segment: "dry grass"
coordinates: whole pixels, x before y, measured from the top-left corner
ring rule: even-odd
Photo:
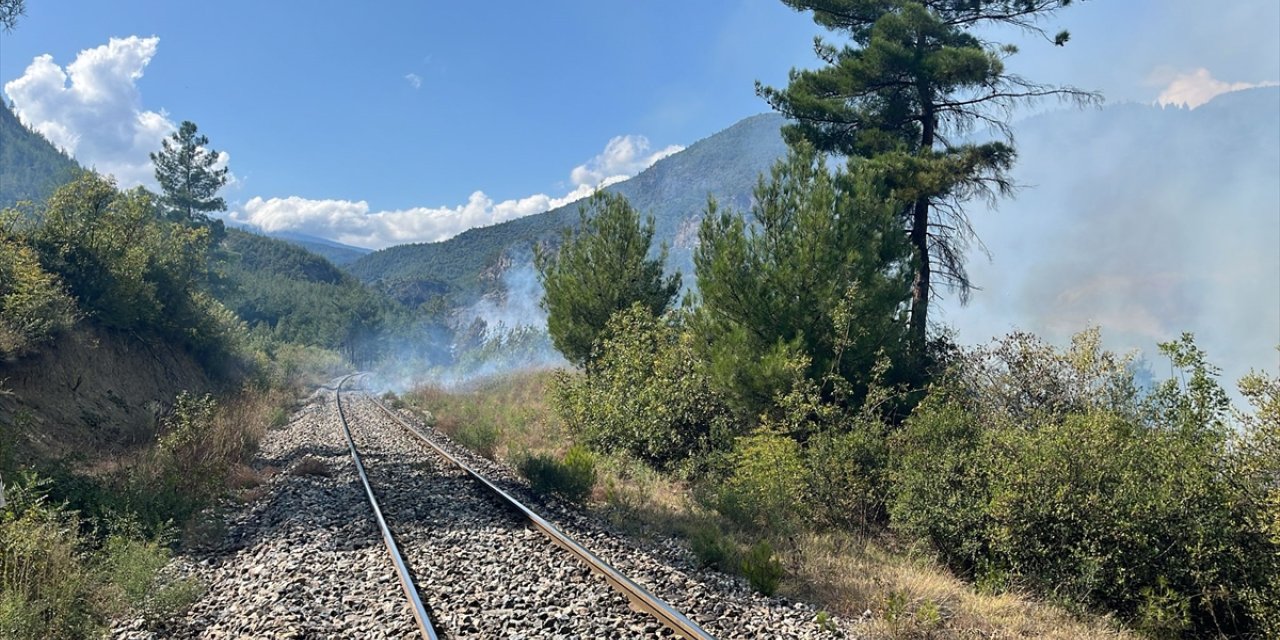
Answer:
[[[1109,617],[1080,618],[1057,606],[1015,593],[993,594],[980,592],[922,554],[897,549],[892,540],[872,540],[845,533],[806,533],[769,539],[786,570],[780,593],[810,602],[820,609],[846,618],[860,618],[869,610],[870,617],[859,626],[860,636],[870,639],[964,639],[1045,638],[1053,640],[1136,637]],[[465,444],[478,430],[491,429],[497,436],[491,447],[502,458],[529,452],[563,453],[573,444],[570,435],[548,403],[549,371],[509,375],[477,383],[465,389],[417,388],[404,398],[412,408],[431,413],[437,427]],[[672,535],[687,537],[708,527],[723,532],[726,546],[741,551],[758,539],[759,532],[736,532],[697,503],[688,484],[630,459],[602,455],[597,466],[598,476],[588,508],[635,536]]]
[[[1110,618],[1081,619],[1056,606],[1017,593],[982,594],[925,557],[889,550],[884,543],[847,534],[811,533],[777,541],[778,551],[791,575],[784,585],[785,594],[815,602],[829,611],[845,617],[859,617],[870,611],[870,619],[862,628],[867,638],[1044,638],[1058,640],[1082,640],[1088,638],[1134,638]]]
[[[411,408],[432,413],[435,428],[491,458],[513,461],[527,454],[550,453],[561,455],[572,445],[559,419],[548,403],[549,389],[554,373],[549,370],[505,375],[481,380],[462,388],[450,389],[430,386],[417,388],[405,395],[404,400]]]

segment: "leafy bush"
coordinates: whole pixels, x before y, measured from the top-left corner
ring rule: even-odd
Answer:
[[[805,516],[808,503],[806,492],[806,471],[799,444],[789,437],[767,432],[760,432],[749,436],[739,438],[728,458],[727,475],[718,486],[717,505],[723,515],[743,527],[759,527],[768,531],[786,531],[798,525]]]
[[[820,526],[862,530],[882,524],[886,517],[885,509],[888,455],[887,437],[888,425],[880,413],[893,397],[891,391],[874,382],[869,385],[861,407],[855,411],[847,407],[850,389],[846,382],[838,378],[827,378],[827,399],[817,383],[801,377],[790,392],[777,400],[775,410],[762,418],[762,428],[789,435],[803,444],[802,453],[805,469],[803,494],[794,495],[794,500],[807,502],[806,513],[811,523]],[[876,381],[889,367],[883,360],[872,374]]]
[[[575,431],[579,441],[601,452],[623,451],[658,468],[671,468],[680,462],[728,444],[731,423],[719,396],[709,390],[709,382],[692,348],[692,336],[682,331],[677,320],[656,319],[644,306],[637,305],[612,317],[595,367],[588,376],[561,374],[553,390],[556,409],[566,424]]]
[[[87,596],[91,575],[87,568],[77,535],[80,524],[76,516],[47,501],[44,492],[46,483],[30,474],[7,486],[8,505],[0,514],[0,636],[17,639],[70,638],[87,637],[98,629]]]
[[[1189,384],[1167,383],[1145,399],[1129,391],[1133,383],[1119,367],[1094,365],[1120,361],[1101,351],[1087,334],[1068,353],[1057,353],[1020,338],[957,364],[952,373],[962,376],[935,389],[894,438],[891,511],[894,527],[931,543],[948,565],[990,587],[1025,586],[1079,605],[1111,608],[1151,634],[1247,634],[1261,630],[1267,606],[1258,604],[1275,592],[1270,579],[1280,567],[1280,547],[1255,525],[1258,502],[1249,498],[1247,477],[1233,472],[1224,400],[1202,355],[1188,339],[1161,346],[1185,372]],[[1032,371],[1022,395],[1007,381]],[[964,364],[980,363],[981,375]],[[1075,394],[1081,388],[1099,392]]]
[[[468,421],[448,430],[452,438],[487,459],[494,459],[501,432],[496,426],[486,422],[478,421]]]
[[[737,556],[737,551],[732,541],[716,526],[710,523],[701,523],[690,532],[689,539],[692,551],[699,562],[700,566],[722,570],[729,570],[734,567]]]
[[[1252,412],[1241,411],[1236,414],[1241,427],[1234,446],[1233,471],[1246,491],[1246,499],[1253,508],[1251,522],[1252,528],[1270,541],[1273,554],[1280,554],[1280,378],[1253,372],[1240,382],[1240,391],[1252,406]],[[1280,637],[1280,571],[1273,571],[1268,578],[1242,588],[1241,597],[1247,602],[1252,616],[1257,620],[1263,636]],[[1280,563],[1273,555],[1269,564],[1273,567]]]
[[[530,482],[531,488],[540,493],[554,493],[572,502],[579,503],[583,502],[592,490],[596,479],[595,460],[593,455],[582,446],[576,445],[568,450],[561,461],[550,455],[532,455],[524,457],[518,465],[520,471]]]
[[[0,228],[0,360],[23,355],[74,324],[79,314],[72,299],[65,292],[57,277],[43,270],[34,251],[29,247],[10,237]]]
[[[198,595],[202,587],[194,580],[165,580],[159,571],[172,557],[163,537],[146,537],[140,525],[123,517],[104,522],[101,529],[88,529],[76,513],[48,498],[49,481],[25,472],[9,489],[9,502],[0,514],[0,637],[39,640],[47,638],[87,638],[100,636],[105,619],[137,613],[152,624],[169,618],[185,610]],[[110,532],[103,541],[93,538],[91,534],[104,529]]]
[[[859,530],[864,530],[884,522],[886,517],[887,482],[885,477],[889,458],[887,441],[878,423],[858,422],[849,431],[822,433],[810,439],[805,449],[806,483],[812,505],[811,516],[817,525]]]
[[[766,541],[761,541],[754,545],[750,549],[744,556],[741,563],[742,572],[753,588],[765,595],[770,596],[775,593],[784,574],[783,568],[779,560],[774,557],[772,546]]]

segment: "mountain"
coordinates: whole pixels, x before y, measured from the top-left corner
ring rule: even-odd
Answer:
[[[655,218],[656,239],[670,244],[668,267],[692,274],[692,255],[697,229],[709,195],[713,195],[721,204],[736,208],[748,207],[757,176],[786,151],[779,132],[784,119],[775,114],[761,114],[742,121],[654,164],[636,177],[606,188],[626,196],[638,210]],[[556,236],[563,227],[577,224],[578,202],[560,208],[487,227],[472,229],[443,242],[396,246],[371,253],[346,266],[348,271],[367,283],[375,284],[406,304],[415,305],[443,296],[451,305],[466,305],[500,288],[502,275],[511,268],[530,265],[533,245]]]
[[[23,125],[12,110],[0,100],[0,209],[10,207],[23,200],[43,203],[57,187],[70,181],[81,169],[74,160],[59,150],[41,135]]]
[[[300,247],[325,258],[330,262],[340,266],[349,264],[372,252],[372,250],[353,246],[306,234],[286,231],[282,232],[267,233],[266,235],[279,239]]]

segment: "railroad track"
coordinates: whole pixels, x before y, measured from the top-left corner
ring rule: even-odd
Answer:
[[[548,566],[540,569],[537,562],[524,564],[530,570],[549,572],[573,581],[567,589],[559,589],[559,596],[573,598],[580,603],[565,608],[577,616],[603,615],[606,610],[618,608],[618,597],[611,602],[597,594],[593,596],[586,582],[583,568],[596,576],[624,598],[632,611],[613,615],[608,624],[587,633],[607,633],[611,638],[621,630],[646,635],[659,635],[655,631],[692,640],[709,640],[713,637],[686,616],[627,577],[464,462],[436,444],[423,431],[403,420],[372,395],[357,391],[357,397],[366,403],[365,407],[344,406],[344,385],[363,376],[355,374],[342,378],[335,387],[335,403],[352,458],[420,634],[432,640],[444,636],[493,633],[495,621],[488,619],[489,627],[473,616],[453,612],[451,624],[441,624],[438,618],[433,622],[433,594],[440,597],[438,614],[463,601],[468,610],[477,608],[473,596],[457,597],[457,585],[435,579],[427,586],[414,576],[446,574],[458,578],[458,567],[443,567],[438,563],[433,564],[428,544],[421,548],[423,536],[432,534],[421,525],[424,520],[433,520],[435,529],[441,528],[447,513],[422,514],[423,502],[456,508],[463,501],[456,496],[460,481],[483,493],[490,511],[505,508],[566,553],[578,570],[565,569],[566,558],[549,558]],[[355,413],[371,424],[375,416],[384,416],[400,428],[402,437],[411,438],[421,452],[437,461],[423,460],[438,477],[441,466],[456,469],[452,478],[432,478],[437,484],[446,483],[445,492],[425,494],[434,498],[409,505],[401,496],[398,506],[414,513],[401,524],[401,535],[408,531],[417,533],[413,543],[399,544],[383,511],[384,500],[380,502],[371,477],[396,472],[388,469],[368,471],[363,459],[390,460],[386,447],[372,433],[361,436],[367,443],[358,447],[356,433],[360,430]],[[542,624],[558,625],[564,620],[558,615],[553,621],[546,617],[547,605],[532,605],[528,602],[501,596],[502,606],[513,603],[509,615],[518,616],[521,611],[531,616],[542,610]],[[487,534],[496,526],[502,536],[501,525],[494,525],[492,513],[481,516],[481,530]],[[508,536],[497,544],[530,544],[530,540]],[[658,624],[637,624],[635,611],[651,617]],[[524,560],[538,552],[519,552],[517,558]],[[464,542],[469,536],[454,536],[453,543]],[[361,446],[373,452],[362,457]],[[581,626],[569,633],[581,633]],[[416,473],[424,470],[419,468],[407,472]],[[397,513],[394,506],[388,513]],[[573,621],[563,624],[567,629]]]

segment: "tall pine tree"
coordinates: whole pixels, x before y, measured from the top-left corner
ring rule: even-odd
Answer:
[[[226,184],[228,167],[216,168],[220,154],[206,146],[209,142],[206,136],[197,134],[197,127],[193,122],[183,121],[177,132],[162,142],[162,150],[149,155],[155,166],[155,175],[163,192],[161,203],[170,219],[179,222],[203,226],[211,224],[207,212],[226,210],[225,201],[216,195],[219,189]]]
[[[880,185],[886,196],[900,203],[902,223],[913,249],[914,274],[909,325],[913,352],[920,357],[926,344],[929,304],[941,285],[954,289],[965,302],[972,286],[964,265],[967,246],[976,238],[964,208],[974,197],[993,201],[1013,191],[1008,173],[1016,157],[1007,121],[1017,105],[1045,97],[1081,103],[1097,102],[1099,96],[1073,88],[1037,84],[1007,71],[1003,60],[1016,52],[1015,46],[991,44],[973,31],[998,25],[1015,26],[1061,46],[1069,39],[1066,31],[1050,36],[1041,25],[1043,19],[1069,4],[1071,0],[782,0],[797,11],[811,11],[816,24],[848,37],[852,44],[839,47],[816,39],[815,52],[827,65],[815,70],[793,71],[785,90],[757,85],[757,92],[781,113],[798,122],[784,130],[789,142],[806,140],[821,150],[860,158],[881,175]],[[983,143],[964,142],[960,137],[979,128],[992,128],[1002,139]]]

